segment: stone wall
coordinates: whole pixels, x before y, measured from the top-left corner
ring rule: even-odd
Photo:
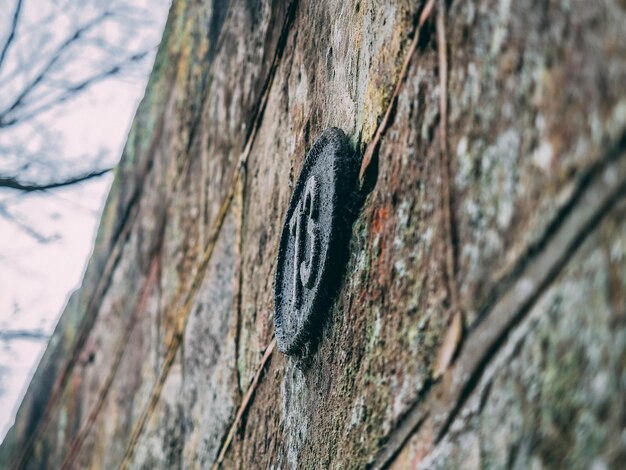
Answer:
[[[220,465],[225,468],[618,468],[626,458],[626,3],[622,0],[473,0],[461,1],[175,0],[146,94],[138,111],[107,203],[93,254],[81,287],[71,298],[0,451],[1,468],[206,468]],[[330,125],[343,129],[363,163],[358,197],[363,205],[352,227],[347,267],[310,363],[303,367],[274,348],[273,288],[278,242],[288,202],[308,149],[319,134]]]

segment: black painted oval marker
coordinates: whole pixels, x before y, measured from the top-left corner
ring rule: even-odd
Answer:
[[[331,306],[344,266],[352,217],[353,199],[356,191],[359,161],[351,150],[345,134],[339,128],[328,128],[319,137],[308,152],[289,204],[280,240],[275,281],[275,325],[277,344],[280,350],[289,355],[300,355],[307,344],[320,330],[327,311]]]

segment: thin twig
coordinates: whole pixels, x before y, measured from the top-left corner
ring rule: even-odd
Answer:
[[[15,38],[15,35],[19,21],[23,3],[23,0],[18,0],[16,6],[11,25],[11,29],[0,54],[0,71],[1,69],[6,57],[9,50]]]
[[[70,177],[63,180],[55,181],[47,183],[23,182],[12,176],[4,176],[0,175],[0,188],[9,189],[28,193],[29,192],[45,191],[58,188],[70,186],[103,176],[113,170],[113,166],[112,167],[96,170],[80,175]]]
[[[41,341],[45,341],[49,339],[49,335],[41,330],[0,330],[0,341],[24,340]]]
[[[448,68],[447,45],[445,25],[445,4],[440,0],[437,18],[437,44],[439,64],[440,92],[439,96],[440,116],[439,136],[440,140],[440,168],[442,179],[442,199],[443,205],[442,212],[446,246],[446,262],[450,296],[453,310],[458,310],[459,304],[459,298],[458,287],[456,283],[456,266],[453,239],[453,218],[451,197],[450,166],[447,139],[447,102]]]
[[[217,459],[212,468],[215,470],[220,466],[243,417],[243,416],[251,402],[259,382],[261,376],[274,350],[276,344],[276,340],[274,337],[267,347],[253,379],[244,397],[235,417],[228,434],[221,448]]]
[[[78,97],[80,93],[98,83],[115,76],[126,70],[126,68],[142,60],[148,55],[149,51],[145,51],[135,54],[103,71],[97,73],[79,82],[67,86],[60,94],[32,109],[23,109],[22,114],[14,115],[7,120],[8,111],[3,120],[0,116],[0,128],[7,128],[31,119],[58,106]]]
[[[363,158],[359,174],[359,180],[361,185],[363,184],[366,172],[369,167],[380,144],[382,136],[390,123],[393,110],[402,86],[406,78],[411,60],[419,41],[421,29],[428,19],[434,7],[435,0],[429,0],[425,6],[420,16],[417,28],[402,66],[399,78],[386,111],[373,139],[368,146]]]
[[[77,41],[86,33],[110,16],[108,13],[104,13],[81,27],[75,30],[73,34],[60,44],[50,59],[35,78],[30,83],[26,85],[8,108],[0,113],[0,127],[7,115],[19,107],[29,95],[33,91],[39,86],[51,71],[56,64],[63,56],[70,46]]]
[[[50,243],[59,239],[60,238],[58,234],[47,236],[32,227],[17,216],[9,211],[5,203],[0,203],[0,216],[12,223],[19,229],[42,245]]]
[[[452,362],[462,340],[463,328],[463,315],[460,304],[460,298],[456,276],[456,260],[454,247],[453,224],[453,216],[450,175],[450,164],[448,151],[447,132],[448,119],[447,112],[448,61],[445,22],[446,7],[443,0],[439,0],[437,19],[437,46],[438,54],[440,87],[439,101],[440,115],[439,138],[440,148],[439,157],[439,170],[441,177],[441,196],[442,200],[441,215],[441,229],[443,233],[445,262],[448,294],[450,302],[450,308],[447,321],[448,325],[438,351],[433,370],[433,376],[436,380],[442,375]]]

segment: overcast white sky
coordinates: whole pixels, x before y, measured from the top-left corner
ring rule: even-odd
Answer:
[[[52,332],[69,294],[78,286],[91,249],[101,210],[112,179],[110,175],[65,189],[27,195],[0,189],[0,204],[7,205],[16,221],[0,216],[0,331],[24,329],[40,331],[48,335]],[[35,127],[0,130],[0,175],[12,170],[21,163],[5,149],[17,140],[35,142],[44,131],[50,135],[42,143],[47,152],[45,165],[25,175],[31,179],[42,175],[55,179],[54,169],[57,165],[66,173],[90,167],[94,155],[104,154],[101,164],[115,163],[120,156],[132,118],[144,90],[154,57],[153,53],[129,75],[100,82],[78,99],[42,116]],[[14,420],[15,411],[46,344],[46,340],[18,340],[4,341],[0,339],[0,441]],[[47,44],[65,38],[74,21],[84,20],[101,5],[114,9],[117,2],[113,0],[25,0],[22,13],[23,28],[15,35],[43,35]],[[138,23],[127,30],[108,25],[99,33],[113,44],[135,41],[139,44],[151,44],[153,52],[160,39],[171,0],[127,0],[121,3],[146,10]],[[24,46],[16,42],[0,72],[0,101],[28,81],[28,76],[15,78],[13,71],[30,60]],[[3,0],[0,12],[0,49],[8,35],[17,0]],[[65,72],[74,76],[93,69],[95,53],[87,51]],[[31,230],[52,241],[44,243],[29,234]],[[54,15],[61,20],[55,22],[47,19]],[[53,93],[52,89],[43,89],[41,93]],[[45,55],[45,48],[40,48],[41,55]]]

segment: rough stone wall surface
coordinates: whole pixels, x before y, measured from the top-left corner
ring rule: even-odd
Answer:
[[[626,5],[623,0],[471,0],[463,1],[175,0],[148,88],[128,138],[82,287],[71,298],[0,451],[1,468],[381,468],[618,468],[626,462]],[[303,368],[273,347],[273,283],[280,230],[293,187],[311,143],[328,126],[343,128],[354,150],[367,161],[359,194],[363,205],[353,226],[345,275],[310,364]]]

